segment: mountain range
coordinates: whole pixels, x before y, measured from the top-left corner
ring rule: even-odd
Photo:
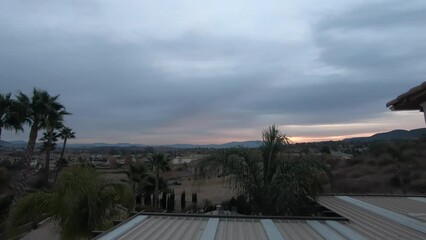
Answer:
[[[418,139],[426,136],[426,128],[419,128],[421,129],[405,130],[395,130],[387,132],[379,133],[373,135],[369,137],[361,137],[344,139],[343,141],[372,141],[395,140],[403,140]],[[236,147],[243,146],[241,147],[254,148],[261,146],[261,141],[257,140],[252,141],[232,142],[221,144],[182,144],[160,145],[152,146],[155,147],[162,147],[183,149],[200,148],[210,148],[219,149]],[[119,148],[136,147],[148,147],[149,145],[138,144],[122,143],[111,144],[107,143],[93,143],[89,144],[68,144],[68,147],[73,148],[98,148],[115,147]],[[27,141],[6,141],[0,140],[0,146],[9,147],[25,147]]]
[[[217,149],[237,147],[242,146],[242,147],[253,148],[259,147],[262,141],[244,141],[242,142],[232,142],[221,144],[180,144],[160,145],[156,145],[152,147],[158,147],[177,148],[181,149],[196,148],[213,148]],[[81,148],[101,148],[114,147],[118,148],[139,147],[147,147],[151,145],[123,143],[110,144],[108,143],[91,143],[89,144],[68,144],[67,146],[74,149]],[[25,147],[26,143],[25,141],[6,141],[0,140],[0,146],[11,147]]]
[[[344,141],[374,141],[395,140],[405,140],[418,139],[422,137],[426,137],[426,128],[418,128],[420,129],[406,130],[395,130],[387,132],[375,134],[369,137],[360,137],[344,139]]]

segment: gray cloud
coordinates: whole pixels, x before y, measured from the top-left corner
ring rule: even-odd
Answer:
[[[359,134],[383,130],[384,103],[423,80],[426,73],[426,28],[421,23],[426,20],[422,13],[426,8],[422,2],[399,2],[391,1],[341,5],[325,3],[322,10],[317,12],[301,4],[270,8],[247,5],[239,19],[232,12],[222,12],[224,6],[220,2],[212,5],[210,10],[193,6],[176,5],[177,11],[160,5],[148,5],[130,1],[121,11],[107,3],[95,1],[32,3],[24,1],[4,1],[0,6],[0,86],[3,91],[29,91],[33,87],[43,88],[54,94],[61,94],[61,100],[73,114],[66,122],[78,132],[80,141],[135,142],[143,143],[218,142],[226,140],[258,138],[260,130],[270,124],[277,123],[292,130],[299,129],[294,125],[340,124],[369,122],[369,127],[348,128],[346,134]],[[345,131],[318,127],[318,130],[293,132],[293,136],[326,136],[345,135]],[[404,127],[422,127],[413,115]],[[26,136],[7,133],[6,138],[23,140]],[[400,126],[388,124],[388,129]]]

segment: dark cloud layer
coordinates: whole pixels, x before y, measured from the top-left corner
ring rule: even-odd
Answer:
[[[195,6],[174,6],[180,10],[163,9],[161,5],[149,5],[131,1],[120,10],[103,1],[51,2],[3,1],[0,6],[0,87],[3,91],[30,91],[32,87],[44,88],[53,94],[61,94],[61,100],[73,114],[66,122],[77,131],[80,141],[131,142],[152,144],[186,142],[214,142],[257,138],[261,129],[273,123],[279,124],[293,136],[318,138],[330,136],[362,134],[391,129],[422,127],[420,114],[411,114],[403,124],[399,124],[398,116],[386,114],[385,103],[400,93],[424,80],[426,75],[426,14],[426,4],[421,1],[383,1],[344,5],[327,1],[321,10],[311,9],[302,4],[292,3],[286,7],[296,11],[289,14],[280,2],[275,8],[248,6],[240,11],[241,20],[232,14],[213,11],[228,6],[217,3],[211,11]],[[26,136],[7,133],[6,138],[23,140]]]

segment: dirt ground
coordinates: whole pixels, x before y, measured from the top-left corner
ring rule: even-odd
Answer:
[[[222,180],[218,178],[208,179],[201,181],[183,180],[181,185],[172,185],[168,186],[175,191],[177,198],[179,198],[182,191],[186,191],[186,200],[191,202],[191,197],[192,193],[197,193],[198,202],[201,203],[206,199],[210,200],[213,204],[217,204],[230,199],[232,196],[236,196],[236,193],[229,187],[227,183],[222,182]]]

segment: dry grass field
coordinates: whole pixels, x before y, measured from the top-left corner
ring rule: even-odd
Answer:
[[[185,191],[187,200],[191,201],[191,193],[197,193],[199,203],[206,199],[210,200],[214,204],[220,203],[223,201],[228,200],[232,198],[232,196],[236,196],[236,193],[229,187],[227,183],[224,183],[222,179],[218,178],[206,179],[201,181],[197,181],[187,180],[182,181],[182,185],[172,185],[168,187],[173,189],[179,199],[181,192]]]

